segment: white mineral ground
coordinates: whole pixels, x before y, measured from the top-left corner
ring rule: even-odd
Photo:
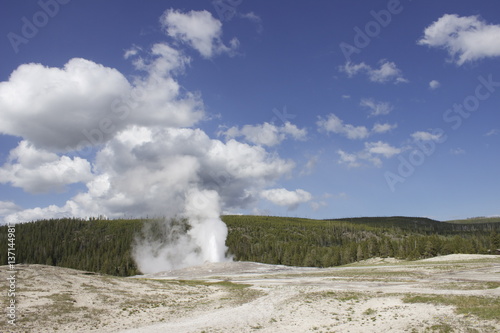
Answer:
[[[63,268],[40,265],[17,265],[16,298],[17,327],[11,327],[2,318],[0,332],[125,332],[129,333],[176,332],[378,332],[406,332],[445,331],[450,329],[454,332],[500,332],[500,320],[485,320],[469,314],[458,314],[453,306],[427,303],[404,303],[403,298],[409,295],[452,295],[479,296],[495,302],[500,296],[500,256],[455,254],[423,260],[407,262],[389,258],[377,258],[347,266],[328,268],[303,268],[245,262],[214,263],[179,270],[126,278],[118,278]],[[2,278],[0,283],[3,309],[7,304],[7,280]],[[8,266],[0,266],[2,276],[7,276]]]

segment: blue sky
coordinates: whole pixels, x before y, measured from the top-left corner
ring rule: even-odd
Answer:
[[[200,206],[209,201],[217,212],[328,218],[403,215],[446,219],[500,215],[498,166],[500,162],[500,70],[500,4],[496,1],[467,2],[447,1],[251,1],[247,0],[193,1],[1,1],[0,6],[0,120],[0,218],[4,221],[22,221],[45,217],[106,215],[112,218],[184,214],[194,192],[200,195]]]

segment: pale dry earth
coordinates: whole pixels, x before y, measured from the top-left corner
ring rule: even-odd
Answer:
[[[231,262],[211,264],[173,271],[127,278],[112,277],[69,269],[42,265],[17,265],[16,298],[17,326],[7,325],[5,311],[0,322],[0,332],[121,332],[125,333],[184,332],[367,332],[500,332],[500,320],[485,320],[470,314],[458,314],[454,306],[430,303],[404,303],[404,297],[410,295],[453,295],[476,296],[497,302],[500,295],[500,256],[474,255],[451,255],[423,260],[407,262],[389,258],[377,258],[346,266],[331,268],[303,268],[245,262]],[[7,266],[0,266],[1,277],[0,282],[2,309],[7,305]]]

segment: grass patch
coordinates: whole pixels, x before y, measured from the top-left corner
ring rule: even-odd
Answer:
[[[500,317],[500,299],[492,297],[464,296],[452,295],[409,295],[402,298],[403,302],[408,303],[426,303],[450,305],[456,307],[456,312],[459,314],[470,315],[474,315],[482,319],[491,320],[498,320]]]
[[[306,300],[311,301],[324,298],[334,299],[340,302],[347,302],[349,301],[358,302],[370,296],[365,293],[357,292],[335,291],[326,291],[324,292],[314,292],[305,294]]]
[[[440,333],[449,333],[454,332],[454,330],[452,326],[446,323],[441,323],[430,326],[430,330],[433,332],[436,331]]]
[[[246,284],[234,283],[229,281],[225,281],[211,282],[200,280],[176,280],[171,282],[174,283],[185,286],[198,287],[202,286],[207,287],[215,287],[220,288],[228,292],[230,296],[226,298],[237,304],[242,304],[247,303],[263,295],[264,293],[258,290],[252,289],[250,284]]]
[[[495,289],[500,287],[500,282],[490,282],[492,281],[484,282],[471,282],[457,282],[445,283],[437,284],[433,286],[434,289],[449,290],[480,290]]]
[[[363,313],[363,315],[374,315],[377,311],[371,308],[366,309]]]

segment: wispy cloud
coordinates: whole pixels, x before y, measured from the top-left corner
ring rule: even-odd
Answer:
[[[263,32],[264,29],[261,17],[260,17],[253,12],[247,12],[249,13],[241,14],[240,15],[241,18],[246,19],[254,23],[256,26],[257,31],[259,34]]]
[[[489,136],[498,135],[500,132],[498,129],[492,129],[486,133],[485,132],[485,136]]]
[[[461,155],[466,153],[466,151],[464,149],[460,148],[455,148],[450,150],[450,153],[454,155]]]
[[[418,131],[413,133],[412,132],[411,136],[414,140],[419,141],[439,141],[441,138],[441,134],[435,134],[428,132],[422,131]]]
[[[401,71],[394,62],[390,62],[384,59],[379,62],[380,66],[379,68],[373,68],[369,65],[363,62],[356,64],[348,61],[344,65],[339,67],[339,71],[346,73],[348,77],[352,77],[358,74],[366,74],[369,80],[373,82],[381,83],[392,82],[396,84],[401,83],[405,83],[410,82],[405,78],[404,78]]]
[[[383,124],[377,123],[373,126],[372,131],[374,133],[384,133],[392,130],[393,129],[397,128],[397,124],[393,124],[385,123]]]
[[[381,157],[390,158],[402,152],[402,149],[394,147],[387,143],[380,141],[375,142],[365,142],[363,150],[358,152],[352,153],[348,153],[342,150],[338,150],[337,152],[339,155],[339,164],[346,164],[349,168],[353,168],[360,167],[366,164],[362,162],[368,162],[374,166],[379,167],[382,165],[382,161]]]
[[[342,135],[350,139],[356,140],[357,139],[364,139],[368,137],[373,134],[381,134],[389,131],[397,127],[397,124],[390,124],[386,123],[384,124],[376,123],[373,127],[371,131],[365,126],[356,126],[349,124],[345,124],[339,117],[334,114],[329,114],[326,118],[320,117],[316,123],[320,132],[333,133]]]
[[[360,106],[367,108],[370,110],[370,116],[386,115],[390,113],[393,109],[393,106],[388,102],[375,101],[374,99],[370,98],[363,98],[360,102]]]
[[[354,126],[350,124],[346,124],[338,117],[334,114],[329,114],[324,120],[321,116],[316,123],[320,131],[331,132],[343,135],[350,139],[363,139],[369,136],[369,130],[364,126]]]
[[[281,126],[277,126],[266,122],[265,123],[256,125],[245,125],[241,128],[234,126],[224,131],[220,131],[218,134],[219,136],[223,135],[227,140],[235,138],[242,137],[248,142],[259,145],[268,146],[274,146],[279,144],[288,137],[298,140],[305,140],[307,136],[307,129],[300,129],[295,125],[288,122]]]

